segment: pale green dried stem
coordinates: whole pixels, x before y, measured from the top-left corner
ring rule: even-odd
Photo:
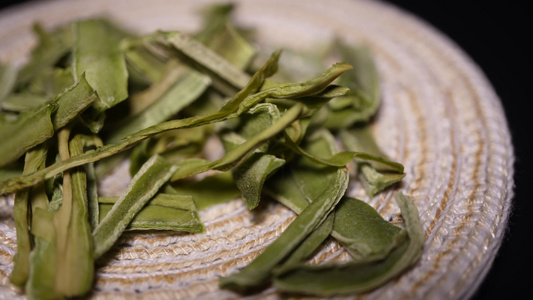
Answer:
[[[32,224],[32,232],[35,242],[35,246],[30,256],[30,276],[26,285],[25,290],[29,299],[59,299],[63,297],[55,293],[55,275],[57,258],[56,253],[56,233],[53,222],[54,216],[52,212],[42,208],[37,208],[33,215]]]
[[[239,89],[245,86],[250,79],[250,76],[238,68],[233,65],[214,51],[194,39],[188,35],[180,32],[172,32],[166,33],[160,32],[159,35],[163,37],[164,41],[168,43],[186,57],[192,60],[196,66],[210,74],[214,74],[213,81],[216,86],[224,92],[228,89],[223,84],[217,85],[217,79],[219,78],[228,83],[233,87]]]
[[[92,286],[94,273],[93,244],[89,219],[87,192],[87,180],[84,168],[75,168],[63,173],[63,193],[62,206],[56,214],[54,219],[57,235],[57,257],[59,258],[55,275],[55,294],[70,296],[82,295],[89,291]],[[62,130],[59,135],[59,148],[63,159],[68,159],[68,156],[73,156],[82,154],[87,138],[81,135],[75,135],[69,143],[67,134],[63,133],[67,130]],[[63,143],[67,143],[68,155],[63,150]]]
[[[294,143],[290,137],[287,134],[283,144],[296,153],[316,162],[326,165],[336,167],[340,167],[344,166],[356,158],[361,160],[373,162],[375,164],[382,165],[388,168],[396,171],[402,173],[404,168],[402,164],[395,162],[393,162],[388,159],[384,157],[374,155],[369,153],[352,151],[346,151],[337,153],[329,157],[320,157],[309,153]]]
[[[189,70],[186,74],[175,82],[174,85],[169,87],[165,94],[160,97],[156,102],[147,107],[137,115],[129,117],[114,128],[107,140],[110,143],[115,143],[119,141],[127,135],[160,123],[168,119],[177,113],[187,105],[191,103],[199,97],[207,88],[210,82],[208,77],[194,70]]]
[[[296,121],[303,111],[303,105],[297,104],[290,109],[275,123],[273,125],[251,139],[236,147],[231,150],[222,158],[212,162],[200,160],[197,160],[198,163],[188,165],[184,165],[172,176],[172,181],[176,181],[182,179],[214,169],[215,170],[226,171],[238,165],[245,157],[249,153],[276,135],[280,133],[293,122]]]
[[[66,236],[70,219],[70,213],[72,205],[72,181],[69,170],[63,172],[63,198],[61,207],[55,216],[54,221],[56,228],[58,243],[58,247],[59,254],[64,254],[61,252],[65,248],[65,244],[67,239]],[[58,134],[58,151],[62,161],[64,161],[70,158],[70,154],[68,146],[71,129],[69,128],[63,128]],[[62,255],[58,257],[63,257]]]
[[[14,216],[17,241],[17,251],[14,257],[14,267],[10,277],[10,281],[17,286],[24,286],[29,276],[29,257],[31,249],[31,241],[30,234],[28,230],[30,226],[31,222],[29,218],[31,207],[29,202],[30,200],[30,189],[25,189],[16,193],[14,203]],[[25,157],[24,173],[33,172],[43,167],[45,163],[47,152],[47,147],[43,145],[28,152]]]
[[[89,211],[89,222],[92,230],[94,230],[98,224],[99,220],[99,214],[98,203],[99,199],[98,192],[98,180],[96,175],[96,171],[93,163],[86,164],[87,184],[88,207]]]
[[[136,115],[140,113],[159,99],[179,80],[191,69],[186,66],[179,64],[177,60],[169,60],[160,79],[152,84],[146,89],[138,93],[131,95],[128,99],[130,115]]]

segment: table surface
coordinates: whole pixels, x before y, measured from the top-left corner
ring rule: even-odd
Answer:
[[[528,111],[525,104],[531,97],[526,88],[531,85],[533,61],[529,53],[533,53],[531,37],[526,28],[532,28],[532,19],[525,8],[525,4],[519,1],[498,3],[469,0],[426,1],[422,0],[388,0],[392,3],[417,16],[442,32],[453,40],[480,66],[501,99],[512,135],[516,158],[515,169],[515,196],[508,229],[499,252],[490,271],[472,299],[517,298],[526,294],[529,290],[526,284],[526,277],[520,275],[532,265],[526,244],[529,237],[533,237],[533,226],[527,223],[528,210],[532,209],[532,204],[526,196],[526,188],[533,177],[533,168],[531,154],[533,150],[527,133]],[[0,10],[28,0],[10,0],[0,2]]]

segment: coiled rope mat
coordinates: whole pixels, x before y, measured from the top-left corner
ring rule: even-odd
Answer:
[[[448,39],[426,24],[406,13],[381,2],[338,0],[311,1],[283,0],[238,1],[235,17],[238,24],[256,29],[261,45],[306,49],[337,35],[349,42],[364,43],[372,49],[377,60],[382,83],[383,103],[373,129],[382,148],[395,160],[405,164],[407,175],[399,189],[414,196],[427,237],[421,261],[400,278],[360,298],[377,299],[412,299],[465,298],[473,293],[487,272],[499,247],[509,214],[512,194],[513,152],[509,133],[500,102],[486,79],[469,58]],[[239,199],[201,212],[201,217],[206,225],[206,234],[126,234],[99,268],[92,299],[146,298],[167,299],[216,299],[239,298],[237,294],[217,289],[217,277],[234,272],[248,263],[282,232],[295,216],[292,212],[278,204],[270,204],[260,212],[250,214]],[[143,34],[158,29],[188,31],[198,29],[201,21],[198,11],[212,1],[159,0],[155,1],[62,0],[35,2],[0,13],[0,60],[23,63],[35,41],[29,30],[34,21],[40,21],[49,28],[70,20],[105,13],[120,23]],[[8,280],[16,247],[11,197],[0,197],[0,298],[24,298],[23,294],[11,285]],[[399,221],[399,212],[389,192],[369,200],[359,185],[355,185],[350,194],[370,202],[385,218]],[[102,184],[103,192],[111,195],[124,187],[128,179],[125,165]],[[348,255],[332,240],[314,258],[318,261],[345,260]],[[274,290],[268,289],[252,298],[279,298]]]

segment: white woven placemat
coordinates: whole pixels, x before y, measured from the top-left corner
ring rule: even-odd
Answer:
[[[347,41],[367,44],[375,52],[382,83],[383,103],[373,129],[382,148],[394,159],[405,164],[407,175],[399,189],[413,196],[419,209],[427,239],[420,262],[400,278],[362,297],[372,299],[442,299],[465,298],[473,293],[491,265],[504,233],[511,203],[513,180],[513,151],[509,132],[499,100],[483,74],[457,46],[428,25],[408,14],[382,2],[345,0],[304,1],[291,0],[258,0],[254,1],[237,1],[236,22],[257,29],[260,43],[272,47],[307,49],[337,34]],[[246,264],[280,234],[295,216],[281,205],[271,204],[260,213],[249,213],[241,201],[235,200],[201,212],[201,218],[206,222],[206,234],[127,234],[109,254],[105,263],[99,267],[94,291],[90,296],[97,299],[146,298],[169,299],[221,299],[236,298],[240,295],[217,289],[217,277],[234,272]],[[29,30],[33,22],[39,21],[47,27],[52,27],[74,19],[103,14],[108,15],[133,30],[144,33],[158,29],[191,31],[198,28],[201,20],[198,11],[213,1],[139,0],[91,0],[36,1],[0,13],[0,61],[24,62],[35,41]],[[13,299],[25,296],[8,281],[16,246],[11,197],[0,197],[0,298]],[[356,186],[350,193],[369,202],[386,218],[397,218],[399,212],[389,193],[370,199]],[[126,165],[102,184],[106,193],[115,193],[127,182]],[[346,259],[346,253],[333,241],[317,255],[316,260]],[[269,289],[252,297],[279,298],[274,290]]]

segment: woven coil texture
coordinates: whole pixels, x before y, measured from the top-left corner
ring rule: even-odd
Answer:
[[[465,298],[473,293],[486,274],[500,245],[511,206],[514,158],[510,135],[500,102],[484,75],[456,45],[434,29],[411,15],[385,3],[373,1],[326,0],[320,1],[257,0],[253,1],[236,1],[235,21],[240,25],[256,29],[260,47],[305,49],[336,36],[348,42],[367,45],[374,53],[380,75],[383,102],[372,129],[381,147],[392,159],[405,164],[407,176],[396,189],[412,196],[419,209],[426,239],[421,261],[401,277],[372,292],[353,298],[378,299],[444,299]],[[218,277],[233,273],[247,264],[279,235],[296,216],[290,210],[273,202],[259,212],[250,213],[239,199],[200,212],[207,229],[203,234],[126,233],[98,267],[95,286],[90,298],[101,299],[153,298],[158,299],[239,299],[239,294],[218,289]],[[201,26],[200,10],[213,1],[160,0],[156,1],[126,0],[57,0],[32,2],[0,13],[0,62],[24,63],[35,40],[31,33],[31,25],[37,20],[49,29],[74,19],[104,14],[138,33],[148,33],[157,29],[191,31]],[[0,201],[0,299],[25,299],[24,294],[9,283],[16,246],[12,196],[1,196]],[[361,186],[354,185],[348,193],[368,202],[385,218],[402,221],[390,190],[369,200]],[[119,193],[129,181],[126,162],[101,183],[103,193],[109,195]],[[335,241],[329,241],[316,256],[315,261],[345,260],[349,256]],[[272,288],[249,298],[274,299],[281,297]]]

